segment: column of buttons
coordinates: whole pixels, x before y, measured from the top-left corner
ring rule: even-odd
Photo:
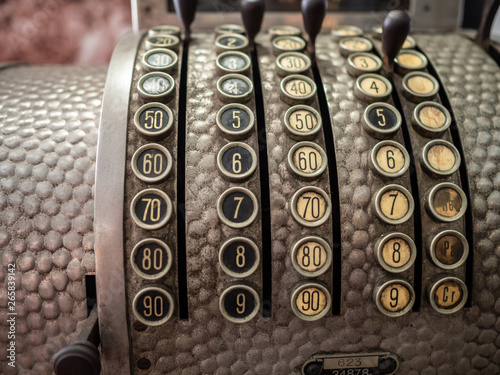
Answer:
[[[171,75],[177,73],[180,38],[180,29],[175,26],[164,25],[151,28],[144,41],[146,51],[140,58],[144,74],[138,79],[137,92],[144,103],[136,112],[134,118],[135,131],[144,139],[155,143],[145,143],[134,152],[131,162],[131,168],[138,181],[148,185],[161,183],[168,179],[173,168],[173,158],[170,152],[161,142],[173,132],[175,120],[172,111],[167,105],[175,95],[175,81]],[[133,220],[138,227],[148,231],[158,230],[166,226],[173,216],[173,205],[169,195],[159,188],[148,187],[135,194],[130,206],[130,213]],[[142,279],[160,281],[171,269],[174,262],[174,256],[168,244],[162,239],[147,237],[138,242],[133,248],[130,257],[132,268]],[[142,287],[135,296],[132,303],[132,309],[136,319],[146,325],[155,326],[165,323],[172,317],[175,309],[175,301],[173,295],[165,284],[155,284]]]
[[[257,154],[250,145],[244,142],[251,134],[255,126],[255,117],[253,111],[245,104],[253,99],[253,82],[249,77],[251,70],[251,60],[247,53],[248,40],[241,25],[221,25],[216,28],[215,50],[218,54],[216,61],[217,72],[221,76],[217,83],[217,94],[220,101],[226,104],[219,110],[216,120],[219,131],[230,141],[222,147],[217,156],[217,165],[222,178],[232,182],[243,182],[251,178],[257,167]],[[258,269],[260,262],[260,250],[253,240],[244,236],[238,236],[227,239],[221,246],[219,252],[219,262],[222,270],[229,276],[237,280],[243,280],[251,275]],[[232,228],[242,229],[251,225],[257,219],[259,203],[255,195],[248,189],[242,186],[235,186],[225,191],[218,200],[217,212],[222,223]],[[244,323],[253,319],[260,309],[260,296],[252,286],[239,281],[225,288],[220,295],[219,306],[222,315],[228,320],[235,323]]]
[[[389,183],[375,193],[372,202],[372,211],[383,224],[394,225],[402,224],[411,219],[415,207],[412,195],[405,187],[393,182],[407,173],[410,165],[410,155],[403,145],[391,139],[398,133],[402,124],[402,116],[394,106],[386,102],[391,96],[393,88],[391,82],[379,73],[382,67],[382,60],[373,51],[373,43],[361,33],[354,36],[337,38],[342,55],[347,58],[347,70],[350,75],[357,77],[354,89],[355,96],[367,104],[362,121],[362,128],[369,136],[382,140],[373,147],[370,156],[370,167],[376,176]],[[393,274],[400,274],[411,269],[418,253],[413,239],[405,233],[397,231],[384,233],[375,244],[375,255],[380,266],[386,271]],[[374,290],[373,298],[380,312],[391,317],[401,316],[411,310],[415,299],[412,285],[405,280],[391,277],[380,282]]]

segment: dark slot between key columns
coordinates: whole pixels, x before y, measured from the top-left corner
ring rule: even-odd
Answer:
[[[342,269],[341,264],[342,259],[341,248],[341,233],[340,210],[340,199],[338,181],[335,147],[333,135],[333,130],[327,100],[319,70],[315,61],[312,67],[313,77],[317,87],[317,95],[323,126],[326,152],[328,160],[329,179],[331,192],[333,236],[332,237],[333,262],[332,291],[332,315],[340,315],[341,301],[341,281],[342,283],[341,273]]]
[[[187,279],[186,240],[185,205],[185,163],[186,159],[185,155],[186,151],[186,118],[187,86],[188,54],[189,40],[184,40],[183,45],[181,69],[180,73],[179,96],[178,121],[178,140],[177,163],[177,250],[178,272],[178,286],[179,318],[186,321],[189,317],[188,312]]]
[[[271,219],[270,200],[269,173],[267,153],[267,138],[266,133],[264,104],[258,58],[256,45],[251,51],[252,67],[256,112],[259,152],[261,196],[262,224],[262,296],[263,300],[262,305],[262,313],[264,317],[271,317],[272,313],[272,259],[271,236]]]

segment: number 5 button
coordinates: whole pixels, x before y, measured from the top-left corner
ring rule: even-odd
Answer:
[[[392,184],[386,186],[377,192],[374,201],[374,210],[379,219],[388,224],[402,224],[410,219],[414,210],[414,202],[413,198],[407,189],[399,185]]]
[[[383,103],[373,103],[366,108],[364,113],[362,125],[365,131],[376,138],[383,139],[392,137],[399,129],[402,123],[402,118],[398,110],[389,104]]]
[[[233,228],[243,228],[249,226],[254,221],[257,216],[258,210],[258,203],[257,199],[253,193],[247,189],[239,187],[233,187],[224,192],[218,200],[218,214],[221,220],[227,225]]]

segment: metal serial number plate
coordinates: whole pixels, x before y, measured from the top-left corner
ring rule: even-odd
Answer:
[[[302,375],[364,375],[387,374],[395,374],[399,367],[399,362],[397,356],[391,353],[384,352],[380,353],[371,353],[341,354],[337,355],[331,354],[315,355],[302,366]]]

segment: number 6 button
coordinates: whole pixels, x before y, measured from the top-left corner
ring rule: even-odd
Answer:
[[[393,317],[401,316],[410,311],[415,301],[415,294],[413,288],[407,281],[399,279],[389,279],[391,280],[382,281],[374,290],[374,296],[375,302],[379,311],[388,316]]]
[[[254,221],[257,216],[258,210],[258,202],[254,194],[247,189],[240,187],[234,187],[225,191],[218,200],[218,214],[221,220],[227,225],[233,228],[243,228],[249,226]]]
[[[231,181],[238,181],[248,179],[254,172],[257,165],[257,156],[253,149],[245,143],[238,142],[234,142],[226,145],[221,149],[217,157],[217,165],[222,175],[227,179]]]
[[[402,224],[410,219],[414,210],[414,202],[413,198],[407,189],[399,185],[393,184],[386,186],[377,192],[374,201],[374,210],[377,216],[383,221],[388,224]]]

